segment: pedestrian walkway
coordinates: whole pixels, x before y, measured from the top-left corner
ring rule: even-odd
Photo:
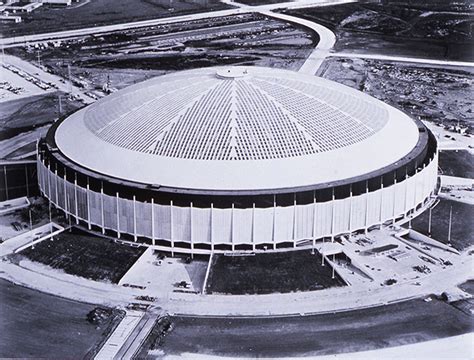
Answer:
[[[145,340],[152,330],[155,323],[162,314],[161,310],[151,309],[145,312],[132,310],[126,310],[126,314],[124,318],[110,336],[97,354],[94,359],[99,360],[126,359],[131,359],[137,354]]]
[[[94,359],[99,360],[110,360],[115,358],[122,347],[126,341],[140,322],[140,321],[146,313],[139,311],[127,310],[124,318],[119,324],[114,331],[110,336],[97,354]]]
[[[161,312],[157,312],[152,310],[153,311],[147,311],[128,338],[124,343],[117,354],[113,359],[131,359],[135,357],[138,353],[143,344],[148,336],[152,330],[158,318],[161,314]]]
[[[1,202],[0,203],[0,215],[4,215],[24,208],[29,206],[31,204],[30,203],[27,197],[20,197],[22,198],[17,198]]]
[[[0,257],[14,253],[17,253],[33,245],[57,235],[65,230],[63,227],[53,222],[51,222],[14,237],[7,240],[0,245]]]

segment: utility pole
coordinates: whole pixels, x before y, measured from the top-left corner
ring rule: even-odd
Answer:
[[[68,69],[68,74],[69,86],[68,90],[69,94],[72,94],[72,85],[71,72],[71,68],[69,63],[67,67]]]
[[[59,116],[61,116],[63,111],[62,110],[62,101],[61,96],[59,93],[58,98],[59,112]]]
[[[335,277],[335,252],[333,255],[332,273],[332,279],[336,278]]]
[[[48,198],[49,208],[49,214],[50,230],[51,235],[52,233],[53,232],[51,222],[52,224],[52,216],[51,203],[49,199]]]
[[[430,207],[429,210],[429,215],[428,230],[428,234],[430,238],[431,236],[431,231],[432,215],[432,207]]]
[[[448,229],[448,244],[452,243],[451,242],[451,235],[452,219],[452,205],[450,208],[449,222]]]
[[[29,210],[29,220],[30,230],[32,230],[32,217],[31,208],[27,209]]]

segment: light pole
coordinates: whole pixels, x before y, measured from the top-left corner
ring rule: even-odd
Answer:
[[[451,204],[450,211],[449,219],[448,232],[448,244],[452,243],[451,242],[451,235],[452,219],[452,206]]]
[[[429,215],[428,230],[428,234],[430,238],[431,236],[431,230],[432,214],[432,207],[430,207],[429,210]]]

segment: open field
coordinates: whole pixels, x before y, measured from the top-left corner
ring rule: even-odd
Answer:
[[[80,359],[85,357],[87,353],[107,335],[108,328],[115,319],[111,316],[98,326],[88,322],[86,316],[96,306],[68,300],[53,296],[12,284],[4,280],[0,280],[0,334],[0,358],[35,358]]]
[[[8,101],[1,104],[0,111],[0,140],[4,140],[33,129],[42,125],[51,123],[60,116],[59,109],[59,97],[61,97],[61,107],[62,115],[69,113],[83,106],[83,104],[77,101],[68,99],[67,93],[57,92],[44,94]],[[35,138],[32,142],[36,142]]]
[[[46,5],[28,14],[22,14],[22,23],[16,24],[0,24],[0,32],[5,37],[25,35],[35,33],[42,33],[121,23],[202,12],[229,8],[231,7],[215,0],[203,1],[165,0],[134,0],[132,7],[129,0],[95,0],[91,1],[81,0],[79,4],[74,4],[69,7],[55,7]]]
[[[420,65],[405,63],[374,60],[369,60],[338,58],[328,58],[323,64],[321,71],[321,76],[365,92],[383,101],[404,111],[415,118],[439,123],[455,125],[459,122],[473,129],[474,123],[473,107],[474,101],[474,94],[472,90],[474,82],[474,69],[467,69]]]
[[[140,256],[144,252],[144,248],[140,247],[137,248],[124,245],[105,239],[83,233],[75,229],[73,233],[65,232],[55,237],[53,241],[47,240],[23,251],[20,254],[33,261],[39,262],[57,269],[65,271],[66,273],[83,277],[97,281],[105,281],[114,283],[118,283],[120,279]]]
[[[99,36],[89,36],[61,42],[40,50],[43,63],[52,72],[66,78],[68,77],[68,65],[70,65],[73,82],[88,91],[100,94],[105,84],[112,89],[118,89],[167,72],[210,66],[230,64],[241,65],[273,66],[291,69],[298,69],[312,50],[318,40],[314,34],[286,23],[266,18],[260,15],[243,15],[222,17],[127,30]],[[9,49],[12,54],[33,62],[38,52],[33,47]]]
[[[472,4],[468,2],[440,1],[433,2],[391,1],[385,0],[379,3],[353,3],[330,6],[299,9],[286,11],[287,13],[320,23],[332,29],[336,34],[338,40],[335,47],[336,51],[419,57],[469,61],[474,59],[472,24],[474,20]]]
[[[439,166],[441,169],[443,175],[453,176],[474,179],[474,156],[471,152],[467,151],[441,151],[439,154]]]
[[[211,268],[205,290],[209,293],[244,294],[250,294],[283,293],[297,291],[317,290],[335,286],[345,286],[344,281],[336,274],[335,279],[331,279],[332,269],[330,265],[322,266],[321,255],[316,251],[314,255],[308,250],[298,251],[270,253],[259,253],[247,256],[236,256],[214,255],[212,261]]]
[[[439,204],[432,210],[432,237],[437,240],[443,243],[447,243],[448,235],[449,214],[452,206],[452,222],[451,243],[453,247],[459,250],[463,250],[474,244],[474,224],[472,220],[474,217],[474,208],[472,205],[452,200],[441,199]],[[426,211],[412,221],[412,225],[413,229],[424,234],[428,234],[429,211]]]
[[[163,351],[165,355],[171,354],[194,353],[204,355],[251,357],[276,357],[311,356],[368,350],[419,342],[467,333],[473,330],[472,317],[445,303],[435,300],[427,303],[420,299],[357,311],[332,314],[275,318],[212,318],[172,317],[172,331],[165,337],[155,340],[154,348]],[[147,359],[159,358],[150,354]]]

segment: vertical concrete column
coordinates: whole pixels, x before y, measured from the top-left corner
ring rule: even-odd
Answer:
[[[332,201],[331,214],[331,242],[334,242],[335,222],[335,197],[334,186],[332,189],[332,198],[331,203]]]
[[[366,190],[365,194],[366,198],[366,205],[365,222],[365,234],[369,233],[368,232],[368,225],[369,207],[369,194],[368,181],[366,181]]]
[[[50,169],[50,165],[49,162],[47,167],[48,171],[47,174],[48,190],[48,199],[50,203],[51,201],[51,186],[50,175],[51,171]]]
[[[55,193],[56,207],[59,207],[59,201],[58,186],[59,188],[58,179],[57,170],[57,166],[56,166],[54,174],[56,176],[54,177],[56,186],[55,187]]]
[[[74,188],[75,206],[75,212],[76,224],[79,224],[78,207],[78,202],[77,179],[77,174],[75,171]]]
[[[393,201],[392,218],[392,224],[395,224],[396,216],[396,192],[397,186],[396,188],[397,183],[396,172],[394,174],[394,184],[392,185],[393,187]]]
[[[117,236],[119,240],[121,236],[120,227],[120,205],[119,196],[119,192],[116,192],[116,205],[117,211],[116,209],[117,223]]]
[[[137,196],[133,195],[133,232],[134,240],[136,243],[137,239],[137,234],[136,217],[136,197]]]
[[[235,233],[234,226],[235,228],[234,211],[234,204],[232,201],[231,214],[231,237],[232,251],[235,251]]]
[[[38,152],[37,153],[37,159],[36,163],[37,171],[37,176],[40,193],[43,192],[44,192],[44,186],[42,168],[42,164],[40,156]]]
[[[193,202],[191,202],[190,205],[190,235],[191,251],[191,255],[193,258],[194,252],[194,244],[193,227]]]
[[[104,204],[104,197],[103,186],[103,182],[101,182],[101,198],[100,196],[101,202],[101,220],[102,230],[102,234],[105,234],[105,221]]]
[[[70,210],[68,204],[67,188],[66,185],[66,175],[64,172],[63,179],[63,183],[64,201],[65,205],[64,208],[64,212],[66,216],[69,216]]]
[[[173,200],[171,200],[170,203],[170,231],[171,249],[171,253],[173,257],[174,255],[174,225],[173,206]]]
[[[383,175],[381,178],[381,189],[380,187],[381,194],[379,210],[379,217],[380,229],[382,229],[383,217],[382,219],[383,205],[384,192]]]
[[[316,197],[316,192],[314,189],[313,194],[313,210],[312,235],[312,242],[313,250],[314,250],[316,243],[316,220],[317,222],[316,215],[317,204]]]
[[[252,232],[251,236],[252,246],[253,251],[255,251],[256,246],[255,245],[255,203],[253,203],[252,212]]]
[[[272,237],[273,247],[274,251],[277,247],[276,244],[277,244],[276,233],[276,195],[274,195],[273,198],[273,208],[272,227]]]
[[[407,200],[408,192],[408,175],[406,171],[406,173],[404,183],[405,192],[404,201],[404,217],[406,217],[407,216],[409,211],[407,210],[408,198]]]
[[[293,212],[293,244],[294,248],[296,248],[297,242],[297,209],[296,194],[294,195]]]
[[[151,198],[151,225],[152,241],[152,245],[155,246],[155,224],[154,207],[154,198]],[[192,227],[191,230],[192,232]]]
[[[88,228],[90,231],[91,227],[91,221],[90,202],[90,190],[89,177],[87,177],[86,197],[87,203],[87,216]]]
[[[352,222],[353,204],[353,198],[352,183],[350,186],[349,209],[349,222],[348,226],[349,234],[349,238],[351,237],[352,233]]]
[[[213,216],[213,203],[211,203],[210,214],[210,235],[211,247],[211,251],[214,252],[214,244],[213,229],[213,225],[214,221]]]
[[[428,198],[427,199],[426,192],[426,185],[427,179],[426,181],[427,175],[426,169],[426,165],[424,162],[423,167],[422,171],[423,173],[422,179],[423,177],[422,186],[422,194],[423,198],[422,203],[425,204]]]
[[[417,184],[419,180],[419,175],[418,168],[415,169],[414,182],[414,197],[413,210],[413,214],[415,213],[417,204]]]

